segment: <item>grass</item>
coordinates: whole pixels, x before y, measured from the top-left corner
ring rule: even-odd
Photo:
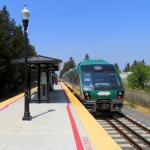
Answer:
[[[125,104],[126,104],[143,112],[146,113],[150,114],[150,92],[147,92],[143,90],[133,89],[126,89],[125,92]]]

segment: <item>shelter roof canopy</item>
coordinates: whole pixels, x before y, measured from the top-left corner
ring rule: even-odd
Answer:
[[[38,55],[36,56],[28,57],[28,64],[37,65],[35,64],[40,64],[45,65],[43,64],[47,65],[54,66],[59,68],[59,64],[63,61],[62,60],[54,58],[44,56],[40,55]],[[12,63],[15,64],[24,64],[25,62],[24,58],[22,58],[13,60],[12,59]]]

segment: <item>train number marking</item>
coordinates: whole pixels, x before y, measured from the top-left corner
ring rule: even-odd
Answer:
[[[98,92],[97,95],[104,96],[108,96],[112,93],[108,92]]]

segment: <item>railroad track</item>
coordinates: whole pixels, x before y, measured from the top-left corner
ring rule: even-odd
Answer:
[[[103,127],[112,137],[120,146],[123,150],[131,150],[135,149],[142,150],[150,150],[150,128],[147,127],[125,115],[120,113],[120,115],[118,112],[118,114],[102,116],[103,117],[98,117],[96,118],[97,120]]]

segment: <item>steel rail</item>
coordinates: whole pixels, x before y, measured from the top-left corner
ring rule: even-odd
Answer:
[[[126,114],[120,113],[122,116],[128,120],[133,123],[137,126],[141,128],[150,134],[150,129],[149,129],[137,122],[125,115]]]
[[[135,145],[133,146],[138,150],[143,150],[143,148],[137,143],[133,140],[131,139],[133,138],[131,138],[124,132],[115,125],[110,119],[106,118],[107,122],[119,132],[124,138],[128,140],[128,141],[131,145]]]
[[[146,145],[150,146],[150,142],[136,132],[126,125],[122,123],[122,122],[115,117],[113,115],[113,119],[120,124],[125,128],[129,130],[131,132],[136,136],[142,140]]]

